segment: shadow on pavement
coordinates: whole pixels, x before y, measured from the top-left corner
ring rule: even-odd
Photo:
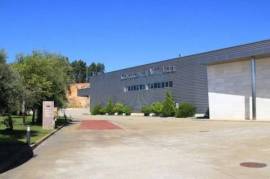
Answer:
[[[33,157],[33,151],[31,147],[30,146],[23,142],[17,141],[14,141],[10,142],[0,142],[0,174],[6,171],[16,167],[24,163]]]
[[[10,131],[12,130],[0,130],[0,135],[5,136],[10,139],[6,139],[9,141],[12,140],[13,143],[13,141],[16,142],[17,140],[21,140],[26,138],[26,133],[25,129],[13,129],[15,130]],[[31,137],[37,136],[37,131],[33,130],[31,132]],[[5,141],[5,139],[2,140],[3,141],[0,141],[1,142]]]

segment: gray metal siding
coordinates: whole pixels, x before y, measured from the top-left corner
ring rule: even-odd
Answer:
[[[173,95],[176,102],[189,102],[193,104],[197,107],[199,113],[205,112],[207,108],[208,102],[208,98],[203,96],[206,94],[207,96],[207,85],[202,84],[201,83],[206,80],[196,80],[197,74],[202,67],[206,72],[206,67],[192,60],[187,60],[183,61],[178,59],[179,60],[168,61],[159,63],[154,65],[155,66],[175,66],[177,71],[173,73],[137,78],[138,79],[122,80],[120,78],[122,73],[130,73],[144,71],[152,67],[153,65],[146,65],[135,68],[131,70],[120,71],[95,77],[91,81],[91,90],[90,94],[91,100],[91,106],[94,106],[98,104],[105,104],[110,98],[115,102],[121,102],[126,104],[132,107],[136,111],[140,111],[142,106],[148,104],[158,101],[163,101],[166,91],[171,91]],[[161,88],[138,91],[132,91],[124,92],[124,87],[131,85],[142,84],[146,84],[156,82],[162,82],[165,81],[173,81],[173,88]],[[193,93],[195,88],[200,88],[195,93],[199,92],[204,95],[201,95],[206,102],[201,102],[201,99],[196,99],[201,96]],[[207,77],[204,74],[204,79]]]
[[[191,103],[196,106],[198,114],[206,112],[208,104],[207,64],[223,61],[229,61],[233,59],[246,58],[259,55],[270,54],[270,40],[260,42],[228,48],[200,54],[153,63],[139,66],[116,71],[103,74],[104,75],[97,76],[90,79],[91,87],[89,91],[91,100],[91,107],[92,107],[98,104],[106,104],[109,99],[111,99],[115,102],[122,102],[132,107],[134,111],[140,111],[141,107],[144,105],[163,100],[167,90],[171,91],[174,97],[175,101],[180,103],[184,101]],[[149,76],[126,80],[121,80],[121,74],[129,74],[144,71],[156,66],[176,66],[176,72],[167,74]],[[139,91],[132,91],[124,92],[124,87],[129,85],[146,84],[156,82],[161,82],[164,81],[173,81],[173,88],[163,89],[162,88]]]

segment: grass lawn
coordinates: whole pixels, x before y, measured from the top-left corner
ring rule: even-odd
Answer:
[[[0,142],[5,142],[9,141],[13,142],[18,141],[26,142],[26,129],[27,125],[30,125],[31,127],[31,142],[32,144],[36,142],[36,141],[44,136],[50,132],[52,130],[46,130],[42,129],[42,126],[37,125],[33,125],[31,124],[31,120],[32,116],[27,116],[26,120],[26,124],[24,126],[22,117],[18,116],[13,116],[13,131],[9,131],[4,129],[6,128],[5,125],[3,123],[4,117],[1,117],[0,115]]]

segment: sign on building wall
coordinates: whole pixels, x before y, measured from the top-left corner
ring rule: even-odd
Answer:
[[[54,127],[54,102],[52,101],[43,101],[43,112],[42,127],[45,129],[53,129]]]
[[[137,78],[150,76],[163,74],[176,72],[176,66],[155,66],[157,67],[152,67],[144,71],[138,72],[127,74],[121,74],[121,80],[122,80],[136,79]]]

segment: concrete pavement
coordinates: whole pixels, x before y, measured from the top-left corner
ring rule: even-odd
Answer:
[[[124,179],[143,178],[147,179],[172,178],[270,178],[270,123],[256,122],[202,121],[196,121],[188,119],[177,119],[150,117],[99,116],[91,117],[87,118],[102,119],[108,120],[122,128],[113,130],[79,130],[79,122],[64,128],[38,147],[34,152],[36,156],[27,163],[7,172],[0,176],[0,178],[11,179],[31,178],[36,179],[70,178],[95,179],[107,178]],[[240,162],[259,162],[266,163],[268,166],[264,168],[247,168],[240,166]]]

